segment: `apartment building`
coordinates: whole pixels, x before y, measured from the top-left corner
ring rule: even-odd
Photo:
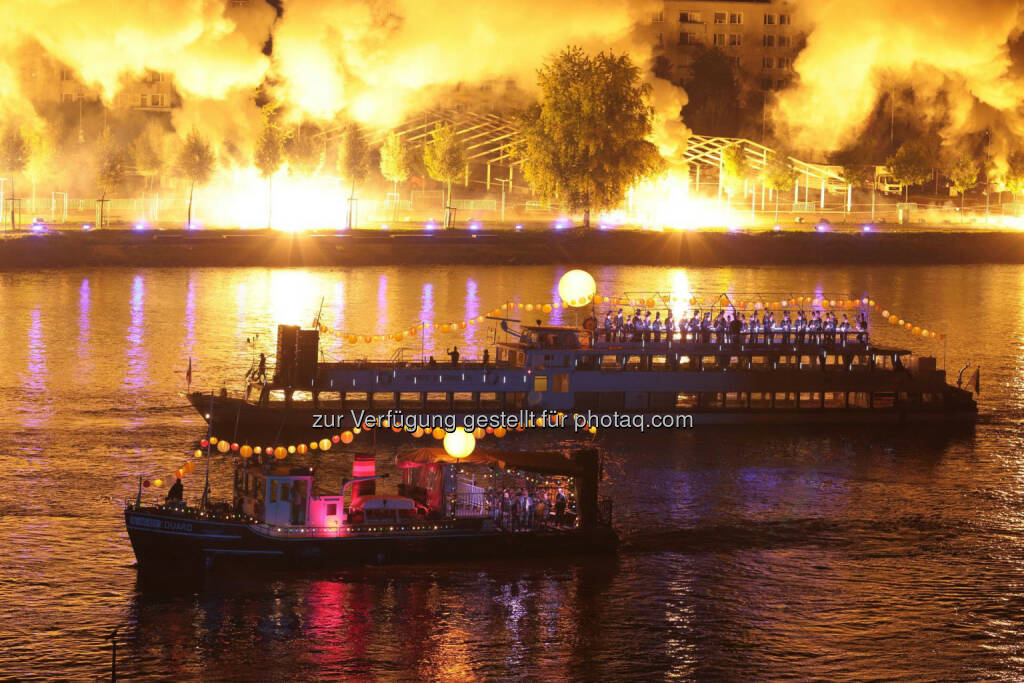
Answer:
[[[792,77],[794,60],[803,46],[806,29],[800,22],[795,4],[787,0],[664,0],[663,9],[652,15],[650,30],[658,54],[668,64],[673,80],[685,81],[689,76],[694,57],[701,48],[718,48],[732,60],[742,78],[754,87],[767,91],[783,87]]]

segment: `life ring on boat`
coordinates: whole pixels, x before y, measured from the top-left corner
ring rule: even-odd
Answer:
[[[530,391],[527,396],[527,400],[530,406],[536,406],[540,404],[543,398],[541,393],[536,391]]]
[[[597,321],[595,317],[591,316],[586,318],[583,322],[583,328],[589,331],[593,332],[597,327]]]

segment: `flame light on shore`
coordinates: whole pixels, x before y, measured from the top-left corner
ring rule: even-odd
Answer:
[[[275,174],[270,183],[253,168],[220,174],[213,183],[197,192],[194,210],[194,223],[213,225],[235,226],[247,229],[271,227],[277,230],[291,232],[345,228],[347,193],[339,178],[318,176],[308,177],[290,176],[285,170]]]
[[[630,201],[631,210],[625,222],[631,222],[648,228],[659,229],[691,230],[708,227],[738,227],[743,224],[739,221],[740,212],[736,206],[731,212],[718,200],[691,195],[689,179],[683,172],[671,171],[654,180],[643,182],[632,190]]]

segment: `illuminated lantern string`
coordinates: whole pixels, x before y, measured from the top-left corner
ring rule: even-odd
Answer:
[[[319,441],[319,448],[323,451],[327,451],[331,448],[332,444],[332,440],[324,438]]]
[[[346,431],[341,434],[340,440],[345,444],[348,444],[352,443],[354,437],[352,431]]]
[[[217,450],[221,453],[225,453],[229,451],[231,446],[229,442],[223,440],[217,441]],[[211,438],[211,443],[213,440]]]

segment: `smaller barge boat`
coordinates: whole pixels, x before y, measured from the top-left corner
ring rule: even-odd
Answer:
[[[244,460],[236,469],[233,502],[191,506],[180,500],[153,505],[138,498],[125,504],[125,522],[140,570],[181,573],[225,564],[262,565],[296,568],[327,567],[376,563],[436,562],[474,557],[531,556],[609,553],[616,549],[618,538],[611,525],[610,502],[598,500],[600,461],[596,449],[579,449],[567,455],[556,452],[475,452],[458,460],[441,449],[423,448],[398,457],[396,464],[403,477],[397,495],[378,495],[375,490],[376,476],[373,456],[355,458],[354,477],[343,484],[340,491],[319,490],[312,467],[293,467],[275,462],[251,464]]]

